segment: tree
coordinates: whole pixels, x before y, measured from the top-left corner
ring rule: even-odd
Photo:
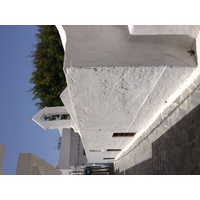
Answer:
[[[35,46],[35,51],[32,52],[30,56],[32,59],[33,67],[33,71],[29,82],[33,84],[33,88],[29,90],[32,93],[33,97],[32,99],[37,101],[35,105],[40,109],[46,107],[58,106],[62,106],[63,104],[60,98],[61,92],[65,89],[67,85],[63,69],[64,52],[60,37],[58,31],[56,27],[52,25],[39,25],[35,36],[37,40],[37,44]]]

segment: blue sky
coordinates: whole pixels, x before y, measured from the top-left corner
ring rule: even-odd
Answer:
[[[38,111],[32,98],[31,93],[27,91],[33,87],[29,82],[30,77],[33,69],[31,60],[28,56],[34,49],[34,44],[36,44],[36,40],[34,36],[37,31],[37,27],[32,25],[33,26],[4,26],[0,25],[0,104],[1,108],[0,123],[0,144],[4,144],[5,148],[2,168],[5,175],[12,175],[16,174],[17,165],[19,153],[32,153],[54,166],[58,163],[58,150],[56,149],[57,143],[56,141],[59,135],[58,130],[52,130],[46,131],[32,121],[26,120],[34,115],[38,112]]]

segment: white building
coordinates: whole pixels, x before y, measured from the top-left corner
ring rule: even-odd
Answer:
[[[68,87],[62,93],[60,97],[65,106],[60,108],[55,108],[52,113],[48,109],[54,108],[46,108],[47,114],[62,114],[69,113],[72,120],[63,120],[51,122],[45,122],[40,119],[44,113],[34,116],[32,119],[45,129],[52,128],[58,128],[62,135],[63,131],[69,132],[70,127],[79,134],[89,163],[103,164],[112,163],[134,143],[143,133],[170,104],[188,85],[198,72],[198,50],[199,32],[200,26],[57,26],[62,40],[65,51],[65,55],[63,67]],[[67,155],[60,153],[59,164],[59,169],[67,169],[75,164],[72,154],[71,144],[66,138],[66,146],[60,146],[67,152]],[[67,161],[61,161],[63,157],[67,158]],[[65,137],[72,137],[73,133],[69,135]]]
[[[54,167],[48,163],[41,159],[35,155],[31,153],[20,153],[18,158],[18,162],[17,166],[16,175],[61,175],[62,173],[62,171]],[[2,165],[4,153],[4,145],[0,144],[0,175],[2,175],[4,174],[2,170]]]
[[[72,128],[70,129],[64,128],[60,130],[61,137],[62,135],[61,144],[59,158],[58,165],[57,167],[64,173],[62,174],[77,173],[83,173],[83,169],[87,164],[87,160],[86,156],[85,151],[82,144],[81,139],[78,133],[74,132]]]
[[[35,155],[31,153],[20,153],[18,159],[18,163],[16,173],[16,175],[60,175],[63,173],[58,169],[57,169],[48,163],[41,159]]]

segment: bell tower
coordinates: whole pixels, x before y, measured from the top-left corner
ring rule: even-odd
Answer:
[[[33,121],[35,122],[44,129],[46,130],[51,129],[68,128],[73,127],[73,125],[72,120],[68,119],[63,119],[64,117],[62,116],[67,116],[65,115],[69,114],[65,106],[60,106],[62,107],[46,107],[41,110],[35,115],[32,118]]]

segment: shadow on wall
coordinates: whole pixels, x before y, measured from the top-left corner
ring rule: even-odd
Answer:
[[[181,120],[172,127],[168,131],[152,144],[152,158],[145,161],[124,171],[124,172],[119,173],[119,171],[115,171],[115,174],[138,175],[199,175],[200,173],[200,112],[200,105],[199,105]]]

